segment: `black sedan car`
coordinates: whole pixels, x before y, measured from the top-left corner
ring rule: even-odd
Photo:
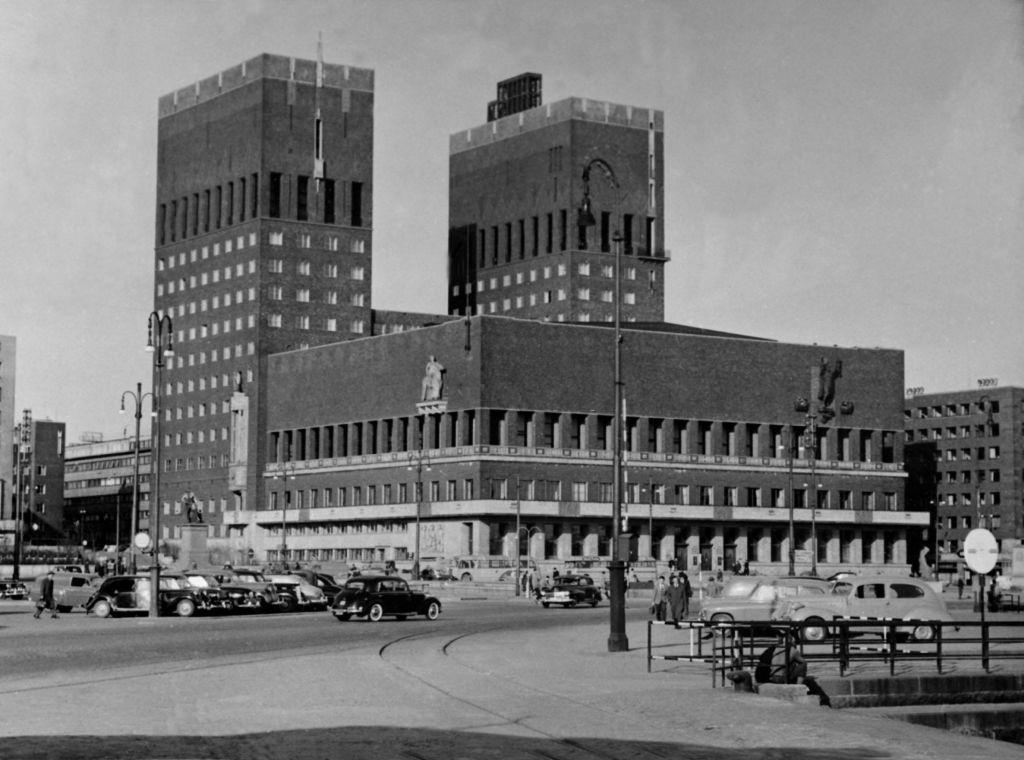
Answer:
[[[589,604],[594,607],[599,603],[602,597],[600,589],[588,575],[566,575],[561,577],[550,588],[542,590],[540,599],[542,606],[546,608],[553,604],[561,605],[565,607],[574,607],[581,604]]]
[[[386,615],[402,619],[415,615],[423,615],[430,620],[437,619],[441,611],[441,604],[437,598],[410,589],[406,580],[394,575],[361,575],[349,579],[335,597],[330,611],[341,623],[355,616],[365,617],[374,622],[380,621]]]
[[[86,604],[86,610],[101,618],[122,614],[145,614],[149,611],[151,596],[151,584],[149,575],[111,576],[105,579]],[[161,614],[176,614],[181,617],[190,617],[198,611],[211,609],[209,598],[199,590],[190,586],[183,576],[161,575],[158,597]]]

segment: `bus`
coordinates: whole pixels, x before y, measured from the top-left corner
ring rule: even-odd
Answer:
[[[500,555],[461,555],[437,563],[438,570],[446,570],[457,580],[465,582],[506,582],[513,583],[516,579],[516,558]],[[536,563],[525,557],[519,558],[520,578],[532,569],[536,569]]]

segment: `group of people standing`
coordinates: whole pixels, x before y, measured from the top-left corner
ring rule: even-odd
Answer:
[[[670,622],[679,629],[679,621],[686,619],[689,615],[689,601],[692,596],[692,588],[686,572],[684,572],[678,575],[674,574],[669,577],[667,585],[665,576],[660,576],[655,585],[651,605],[651,612],[657,621]]]

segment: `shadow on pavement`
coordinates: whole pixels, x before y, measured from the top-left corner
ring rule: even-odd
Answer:
[[[587,738],[537,738],[482,733],[354,726],[344,728],[303,730],[220,736],[47,736],[3,738],[3,760],[220,760],[265,760],[276,759],[301,760],[337,758],[348,760],[404,758],[419,760],[447,760],[457,758],[508,760],[527,759],[574,760],[655,757],[703,760],[883,760],[894,756],[872,748],[724,747],[695,743],[642,742]]]

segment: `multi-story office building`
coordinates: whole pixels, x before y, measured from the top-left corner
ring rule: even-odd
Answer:
[[[372,163],[374,82],[371,70],[264,54],[159,99],[154,309],[172,319],[174,352],[160,373],[160,416],[154,450],[160,469],[161,540],[174,538],[182,521],[181,496],[189,492],[197,498],[216,538],[225,534],[219,517],[226,509],[244,509],[261,499],[264,437],[258,435],[267,411],[264,393],[266,357],[269,353],[371,335]],[[229,441],[230,419],[247,417],[248,439]]]
[[[32,543],[37,542],[50,543],[64,539],[64,502],[63,497],[65,434],[65,423],[46,420],[33,419],[29,410],[24,410],[21,421],[14,433],[17,439],[15,454],[16,518],[21,524],[21,537],[24,542]]]
[[[14,528],[14,461],[12,454],[14,447],[14,429],[17,422],[15,415],[15,392],[16,340],[14,336],[0,335],[0,533],[10,534]]]
[[[409,558],[420,529],[421,557],[514,553],[518,523],[524,551],[539,560],[609,557],[612,494],[613,334],[608,328],[475,316],[420,330],[277,354],[268,364],[267,499],[252,509],[224,515],[240,529],[233,553],[275,560],[283,542],[292,561],[343,562]],[[829,365],[843,364],[826,413],[812,393],[816,458],[811,465],[811,420],[793,404],[810,393],[823,357],[820,347],[697,333],[665,325],[660,331],[634,327],[624,331],[626,514],[641,557],[677,561],[692,569],[715,570],[748,560],[757,572],[786,571],[791,518],[800,570],[816,561],[820,572],[853,567],[908,571],[907,538],[927,528],[927,515],[910,513],[902,500],[902,351],[840,348],[824,351]],[[445,367],[441,409],[421,400],[424,363],[431,356]]]
[[[906,455],[908,474],[907,501],[912,509],[930,512],[933,522],[930,540],[940,553],[954,554],[962,549],[965,536],[974,528],[988,528],[998,540],[1005,560],[1012,547],[1019,546],[1024,538],[1024,506],[1022,500],[1024,477],[1024,389],[1016,387],[991,387],[977,390],[913,395],[905,400]]]
[[[94,550],[113,545],[125,546],[129,543],[131,535],[136,463],[134,437],[109,440],[86,441],[67,445],[65,452],[64,482],[63,486],[65,531],[67,535],[82,536]],[[148,530],[150,471],[150,439],[140,439],[138,463],[139,481],[139,514],[136,518],[136,527],[140,530]]]
[[[487,314],[571,322],[612,321],[614,310],[616,244],[622,254],[622,321],[661,322],[664,317],[664,267],[668,254],[664,244],[663,115],[661,111],[575,97],[540,106],[540,75],[522,75],[528,89],[534,76],[536,89],[531,97],[499,97],[498,119],[450,136],[448,311],[455,315]]]

